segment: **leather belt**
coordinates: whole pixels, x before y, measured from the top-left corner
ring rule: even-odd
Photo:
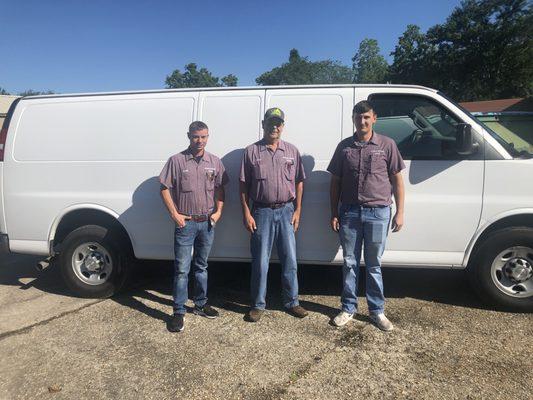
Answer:
[[[253,202],[254,206],[258,208],[266,208],[277,209],[282,207],[289,203],[290,202],[274,203],[265,203]]]
[[[209,220],[209,215],[190,215],[190,219],[195,222],[204,222]]]

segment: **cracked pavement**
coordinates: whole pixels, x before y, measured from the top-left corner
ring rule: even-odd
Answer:
[[[166,330],[166,319],[171,310],[171,289],[172,271],[170,263],[139,263],[134,269],[132,281],[123,293],[112,299],[100,300],[72,298],[63,286],[56,265],[39,274],[34,267],[36,257],[11,255],[0,258],[0,399],[52,398],[63,399],[147,398],[170,399],[185,396],[190,399],[339,399],[347,398],[384,399],[530,399],[533,391],[533,316],[496,311],[483,305],[473,294],[460,271],[384,269],[387,314],[396,327],[394,331],[384,334],[368,322],[365,298],[360,296],[360,315],[346,327],[336,328],[329,324],[339,305],[341,271],[339,267],[300,266],[301,304],[311,312],[308,318],[298,320],[283,311],[280,301],[280,268],[274,264],[270,270],[267,311],[259,323],[243,322],[243,314],[247,310],[249,269],[248,264],[214,263],[210,266],[210,303],[220,310],[222,316],[212,321],[187,313],[184,333],[172,334]]]

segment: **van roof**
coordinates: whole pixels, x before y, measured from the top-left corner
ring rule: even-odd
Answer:
[[[352,87],[357,88],[366,88],[371,87],[378,88],[382,87],[391,88],[403,88],[420,89],[435,92],[438,90],[418,85],[396,84],[340,84],[338,85],[294,85],[272,86],[220,87],[196,88],[164,89],[146,90],[124,91],[105,92],[83,93],[57,94],[31,96],[23,97],[24,100],[64,97],[83,97],[92,96],[115,95],[142,94],[159,93],[180,92],[203,91],[234,90],[283,89],[321,88],[348,88]]]

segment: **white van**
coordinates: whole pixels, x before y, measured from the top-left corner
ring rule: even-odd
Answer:
[[[11,107],[0,137],[0,242],[6,251],[59,257],[60,268],[68,286],[83,296],[109,296],[119,288],[128,267],[125,255],[129,253],[140,259],[173,259],[173,225],[161,201],[157,176],[169,156],[188,147],[187,128],[193,119],[206,122],[211,132],[207,150],[221,157],[230,178],[223,218],[218,225],[210,260],[250,261],[249,238],[243,226],[238,198],[238,174],[243,148],[262,137],[261,120],[266,108],[278,106],[286,113],[284,139],[296,145],[302,154],[308,178],[305,185],[301,226],[296,243],[300,264],[341,264],[342,254],[337,236],[329,228],[329,174],[325,171],[338,141],[353,135],[352,106],[360,100],[372,99],[379,117],[375,130],[395,139],[407,165],[404,175],[406,186],[405,227],[400,233],[389,235],[383,265],[431,268],[467,268],[479,293],[493,303],[522,310],[533,310],[533,161],[531,153],[518,152],[450,99],[433,89],[402,85],[340,85],[322,86],[267,87],[166,90],[139,92],[40,96],[22,98]]]

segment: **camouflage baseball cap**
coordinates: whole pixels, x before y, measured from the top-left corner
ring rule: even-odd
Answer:
[[[274,107],[275,108],[271,108],[266,111],[264,117],[264,121],[266,121],[273,118],[277,118],[283,121],[284,121],[285,115],[284,117],[284,113],[280,108]]]

